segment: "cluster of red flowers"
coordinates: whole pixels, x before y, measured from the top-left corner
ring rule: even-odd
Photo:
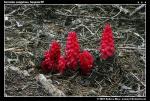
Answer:
[[[91,71],[93,66],[94,58],[91,54],[91,53],[85,50],[81,53],[80,51],[80,47],[78,41],[77,35],[76,32],[69,32],[68,34],[65,51],[65,56],[61,56],[60,46],[58,42],[54,41],[51,44],[50,49],[45,52],[44,55],[44,61],[42,61],[41,66],[41,67],[45,72],[54,71],[58,71],[62,74],[64,73],[65,69],[71,69],[75,71],[76,71],[79,63],[80,67],[80,68],[83,74],[85,75],[89,75]],[[112,30],[109,24],[106,24],[105,28],[102,34],[102,38],[100,44],[101,45],[99,51],[100,49],[101,55],[100,57],[105,60],[106,59],[114,54],[115,49],[114,46],[114,41],[113,37]]]
[[[65,51],[66,57],[66,66],[71,69],[74,70],[76,70],[77,69],[78,61],[77,61],[79,57],[80,52],[80,48],[77,37],[76,32],[69,32],[68,35],[66,45]]]
[[[42,61],[41,66],[43,70],[43,71],[47,72],[52,71],[60,71],[62,74],[65,66],[65,60],[63,56],[61,56],[60,47],[59,43],[55,41],[53,41],[51,45],[49,50],[47,50],[44,54],[44,61]]]
[[[82,73],[86,75],[90,75],[89,74],[91,71],[93,65],[94,59],[93,57],[88,51],[84,50],[81,54],[80,52],[79,59]]]
[[[102,34],[102,38],[100,44],[100,48],[101,56],[100,57],[105,60],[106,59],[110,57],[114,54],[115,49],[114,46],[114,42],[112,30],[110,24],[106,24]]]

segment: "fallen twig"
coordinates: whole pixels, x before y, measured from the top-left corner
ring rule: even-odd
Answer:
[[[23,51],[23,49],[20,49],[17,47],[13,48],[4,49],[5,53],[7,51]]]
[[[136,75],[131,72],[130,71],[130,75],[136,79],[139,83],[145,87],[146,86]]]
[[[53,85],[49,82],[48,81],[44,75],[43,74],[39,74],[36,79],[37,79],[38,82],[48,91],[50,95],[55,96],[65,96],[65,95],[62,91],[58,89]]]
[[[141,5],[134,10],[134,11],[130,13],[130,16],[134,15],[135,13],[142,9],[145,5],[146,4],[143,4]]]
[[[20,8],[16,10],[13,10],[13,11],[9,13],[4,15],[5,16],[10,16],[20,9]]]
[[[115,15],[109,18],[111,18],[112,19],[119,15],[122,11],[122,9],[120,9],[120,11]]]
[[[74,28],[71,28],[74,30],[80,27],[85,27],[90,33],[90,34],[94,35],[95,33],[92,32],[88,27],[83,24],[80,24],[80,25]]]
[[[125,14],[129,13],[129,10],[122,7],[123,6],[116,5],[114,5],[112,6],[118,9],[123,11],[122,12],[126,13]]]
[[[136,33],[132,33],[135,35],[141,38],[144,43],[145,41],[144,39],[140,34]]]
[[[80,25],[84,27],[93,35],[95,34],[86,26],[82,24]]]
[[[119,49],[130,49],[141,50],[145,50],[145,48],[141,48],[133,47],[116,47]]]

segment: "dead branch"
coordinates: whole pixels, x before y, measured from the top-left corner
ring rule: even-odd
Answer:
[[[131,72],[130,71],[130,75],[134,78],[142,85],[145,87],[146,86],[136,75]]]
[[[145,41],[144,39],[140,34],[136,33],[132,33],[135,35],[141,38],[144,43]]]
[[[58,89],[53,85],[49,82],[48,81],[44,75],[43,74],[39,74],[36,79],[37,79],[38,82],[48,91],[50,95],[55,96],[65,96],[65,95],[62,91]]]
[[[5,17],[8,16],[6,17],[10,16],[20,9],[20,8],[16,10],[13,10],[13,11],[9,13],[4,15]]]
[[[111,18],[112,19],[119,15],[122,11],[122,9],[120,9],[120,11],[115,15],[109,18]]]
[[[134,15],[135,13],[142,9],[145,5],[146,4],[143,4],[141,5],[134,10],[134,11],[130,13],[130,16]]]
[[[132,49],[135,50],[133,49],[138,50],[145,50],[145,48],[132,47],[116,47],[119,49]]]
[[[86,25],[82,24],[78,25],[78,26],[74,28],[70,28],[74,30],[80,27],[84,27],[85,28],[89,31],[91,35],[92,35],[96,34],[92,32]]]
[[[7,51],[23,51],[23,49],[19,49],[18,47],[16,47],[12,48],[4,49],[5,53]]]
[[[123,6],[116,5],[114,5],[112,6],[120,10],[126,14],[129,13],[129,10],[125,8],[121,7]]]

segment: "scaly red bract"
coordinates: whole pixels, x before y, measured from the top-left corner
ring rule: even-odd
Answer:
[[[59,59],[61,54],[60,47],[59,43],[55,41],[53,41],[50,47],[49,51],[50,59],[55,61],[58,62],[58,58]]]
[[[81,53],[80,52],[79,58],[80,66],[81,70],[84,75],[89,75],[92,69],[93,65],[94,59],[91,53],[85,50]]]
[[[50,49],[44,53],[44,61],[42,61],[41,66],[43,70],[43,71],[48,72],[52,70],[54,71],[58,70],[58,62],[61,54],[60,51],[60,46],[58,42],[57,41],[53,41],[50,46]]]
[[[58,69],[61,74],[63,74],[65,70],[66,62],[65,58],[62,56],[60,56],[58,63]]]
[[[100,49],[99,49],[101,53],[101,57],[100,55],[101,59],[107,60],[106,59],[114,55],[115,49],[114,45],[114,41],[112,29],[110,25],[111,24],[106,24],[102,34],[102,36],[100,44]]]
[[[69,68],[73,70],[76,70],[77,68],[78,63],[78,59],[80,51],[80,48],[77,37],[76,32],[69,32],[68,35],[66,45],[65,51],[66,59],[66,64],[67,68]]]

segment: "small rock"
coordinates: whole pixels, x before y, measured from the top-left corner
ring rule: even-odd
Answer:
[[[46,80],[50,83],[52,83],[52,80],[50,79]]]
[[[31,69],[28,69],[29,74],[30,73],[34,71],[34,68],[29,68]]]
[[[25,75],[23,76],[29,76],[31,75],[27,72],[29,71],[24,70],[21,72]]]

